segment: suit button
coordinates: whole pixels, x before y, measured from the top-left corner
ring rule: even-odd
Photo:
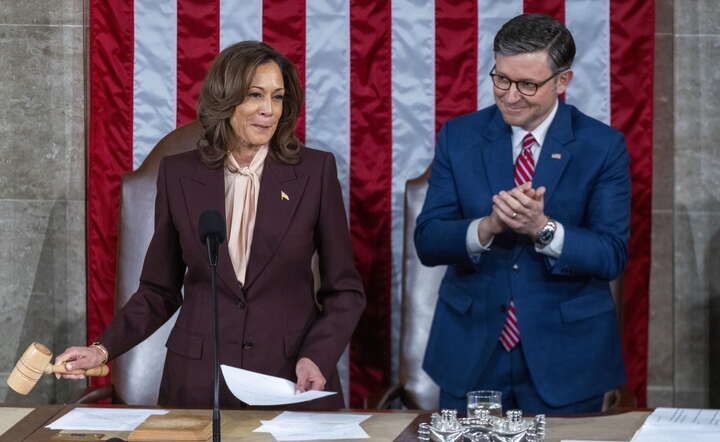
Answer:
[[[251,342],[245,342],[243,345],[243,349],[245,350],[249,350],[253,348],[254,346],[255,345]]]
[[[505,304],[501,304],[499,309],[501,313],[506,313],[507,309],[506,305]]]
[[[519,269],[519,265],[517,264],[513,264],[512,268],[514,271],[518,271]]]
[[[242,300],[238,300],[237,305],[240,309],[245,309],[246,307],[246,303]]]

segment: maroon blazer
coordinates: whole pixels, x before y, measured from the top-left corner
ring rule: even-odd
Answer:
[[[330,153],[304,148],[299,165],[290,166],[267,157],[261,179],[255,228],[244,287],[236,278],[226,244],[220,247],[217,280],[221,363],[296,381],[295,368],[298,358],[307,357],[316,363],[327,380],[326,389],[339,394],[301,404],[300,409],[336,409],[344,406],[336,365],[351,336],[365,306],[362,284],[354,263],[345,214],[334,158]],[[150,335],[183,306],[166,344],[168,350],[159,395],[160,406],[210,408],[212,404],[213,353],[212,348],[212,303],[207,252],[199,239],[197,222],[202,211],[213,209],[225,214],[223,168],[211,169],[202,164],[198,150],[165,157],[159,166],[155,215],[155,230],[146,255],[138,290],[117,314],[99,339],[107,348],[111,358],[117,357]],[[316,296],[310,260],[316,250],[319,254],[321,286]],[[221,381],[221,405],[226,408],[243,406]]]

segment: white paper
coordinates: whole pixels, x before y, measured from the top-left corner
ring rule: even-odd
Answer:
[[[716,430],[720,430],[720,410],[712,409],[667,408],[656,408],[648,417],[645,422],[644,426],[680,428]]]
[[[226,365],[221,365],[223,376],[228,387],[235,397],[250,405],[261,406],[277,405],[297,403],[311,400],[335,394],[335,392],[310,390],[303,393],[295,394],[295,383],[282,378],[262,374]]]
[[[47,428],[54,430],[92,430],[115,431],[132,431],[147,419],[151,415],[158,415],[167,414],[169,410],[149,409],[102,408],[75,408],[63,416],[48,425]]]
[[[672,408],[657,408],[646,420],[642,427],[637,431],[632,440],[634,442],[716,442],[720,441],[720,410],[704,409]]]
[[[370,437],[359,424],[372,416],[364,414],[295,412],[283,412],[272,420],[268,421],[261,421],[262,425],[253,432],[270,432],[277,441],[309,440],[350,439],[361,439]]]

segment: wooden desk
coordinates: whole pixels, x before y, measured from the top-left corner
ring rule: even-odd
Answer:
[[[548,418],[548,442],[557,442],[566,439],[628,441],[648,416],[650,411],[630,411],[622,413],[589,417],[557,418]],[[430,413],[419,411],[355,411],[359,413],[370,413],[374,416],[361,425],[371,437],[367,442],[382,441],[413,442],[417,440],[416,433],[418,424],[429,420]],[[49,430],[43,427],[76,406],[72,405],[63,406],[45,405],[35,409],[0,437],[0,441],[17,442],[21,441],[34,442],[59,442],[58,431]],[[259,420],[272,419],[279,411],[257,410],[222,410],[222,433],[224,442],[245,441],[275,441],[270,433],[252,433],[252,429],[260,425]],[[128,437],[126,432],[109,434],[108,437]],[[197,410],[193,413],[210,415],[210,410]]]

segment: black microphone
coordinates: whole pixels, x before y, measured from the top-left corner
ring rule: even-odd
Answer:
[[[200,215],[198,226],[199,234],[201,242],[207,246],[210,268],[211,266],[211,288],[213,299],[213,330],[214,356],[213,401],[213,415],[212,419],[213,435],[213,442],[220,442],[219,378],[220,372],[219,334],[218,323],[218,300],[216,286],[216,276],[219,245],[225,240],[226,233],[225,221],[221,214],[216,210],[207,210]]]
[[[226,233],[225,221],[220,213],[216,210],[207,210],[201,213],[199,220],[198,227],[200,239],[202,243],[207,245],[210,263],[211,266],[216,266],[218,257],[218,246],[225,241]]]

